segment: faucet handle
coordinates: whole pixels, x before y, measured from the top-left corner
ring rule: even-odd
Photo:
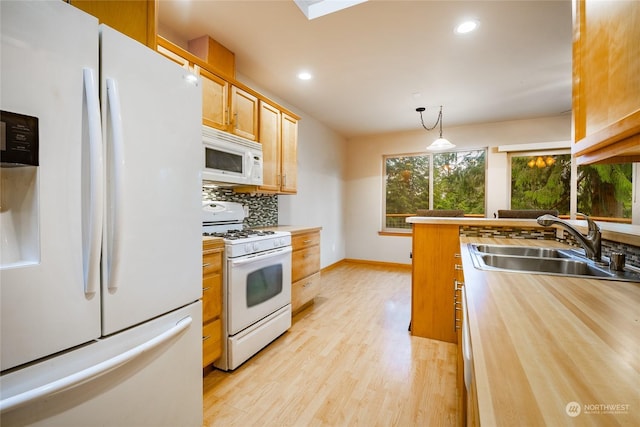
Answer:
[[[590,234],[593,232],[600,232],[600,228],[596,222],[591,219],[588,215],[581,213],[577,212],[578,215],[580,215],[587,221],[588,225],[588,230]]]

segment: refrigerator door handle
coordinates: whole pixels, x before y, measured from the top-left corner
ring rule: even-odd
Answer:
[[[99,285],[101,237],[102,233],[104,185],[103,178],[102,131],[100,109],[96,76],[94,70],[90,68],[83,68],[83,74],[87,111],[87,116],[89,136],[90,178],[90,199],[88,219],[88,244],[84,258],[85,269],[84,274],[84,292],[88,295],[94,294],[98,289]]]
[[[153,349],[167,342],[187,329],[191,324],[193,320],[191,315],[177,322],[175,326],[151,339],[129,350],[100,363],[75,373],[52,382],[4,399],[0,400],[0,413],[16,408],[53,394],[79,385],[97,378],[135,359],[144,353]]]
[[[107,282],[109,290],[114,290],[118,288],[117,278],[121,256],[121,244],[124,236],[122,228],[122,223],[124,205],[123,202],[124,178],[124,141],[120,97],[116,80],[110,78],[106,78],[107,96],[107,100],[111,119],[112,135],[112,156],[113,190],[112,208],[113,220],[111,224],[111,246],[108,256],[108,275]]]

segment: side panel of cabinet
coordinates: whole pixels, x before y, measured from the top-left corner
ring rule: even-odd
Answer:
[[[627,162],[640,160],[640,42],[640,26],[636,17],[640,16],[640,1],[614,1],[574,0],[573,70],[573,120],[575,143],[572,152],[578,156],[578,163],[597,162],[616,157],[621,161]]]
[[[260,188],[266,191],[279,191],[280,187],[281,157],[280,151],[281,143],[281,115],[280,110],[267,103],[260,101],[260,117],[259,121],[260,125],[259,133],[263,151],[263,184]]]
[[[412,259],[412,309],[411,330],[413,335],[455,343],[457,339],[454,318],[454,291],[453,293],[455,255],[459,250],[459,227],[455,225],[414,224],[413,228]]]
[[[297,120],[283,112],[282,117],[282,181],[281,190],[285,193],[297,193],[297,152],[298,124]]]

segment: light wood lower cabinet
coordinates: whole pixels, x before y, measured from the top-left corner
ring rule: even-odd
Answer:
[[[313,301],[320,291],[320,231],[311,231],[292,235],[292,310],[294,313]]]
[[[208,366],[221,356],[222,346],[221,340],[222,334],[221,311],[222,313],[222,282],[223,280],[222,273],[223,244],[221,238],[220,241],[203,241],[203,294],[202,298],[203,314],[203,367]]]
[[[412,258],[412,288],[411,331],[413,335],[454,343],[458,342],[455,326],[454,292],[455,264],[461,261],[454,256],[459,252],[459,225],[413,224]]]
[[[457,391],[458,425],[462,426],[466,425],[466,391],[464,381],[464,360],[462,346],[463,341],[462,336],[463,331],[462,326],[463,322],[463,318],[466,314],[463,309],[462,297],[464,282],[464,277],[460,252],[458,251],[454,256],[455,260],[453,289],[454,295],[454,323],[456,331],[457,343],[457,364],[456,385]]]

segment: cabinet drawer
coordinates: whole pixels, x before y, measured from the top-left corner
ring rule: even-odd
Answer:
[[[320,247],[316,245],[302,250],[297,250],[292,253],[292,282],[297,281],[314,273],[320,270]]]
[[[320,232],[313,232],[311,233],[306,233],[292,236],[292,247],[293,251],[320,244]]]
[[[203,367],[207,366],[220,357],[222,348],[221,343],[222,332],[220,319],[203,325],[203,342],[202,346],[203,350]]]
[[[294,312],[318,295],[320,291],[321,277],[319,272],[316,273],[292,284],[292,311]]]
[[[206,322],[216,317],[219,317],[221,313],[221,297],[222,299],[221,288],[222,276],[215,272],[214,274],[208,275],[203,278],[202,302],[203,306],[203,322]]]
[[[221,270],[222,266],[222,254],[221,250],[216,252],[203,254],[203,262],[202,260],[203,268],[203,275],[205,275],[216,272]]]

